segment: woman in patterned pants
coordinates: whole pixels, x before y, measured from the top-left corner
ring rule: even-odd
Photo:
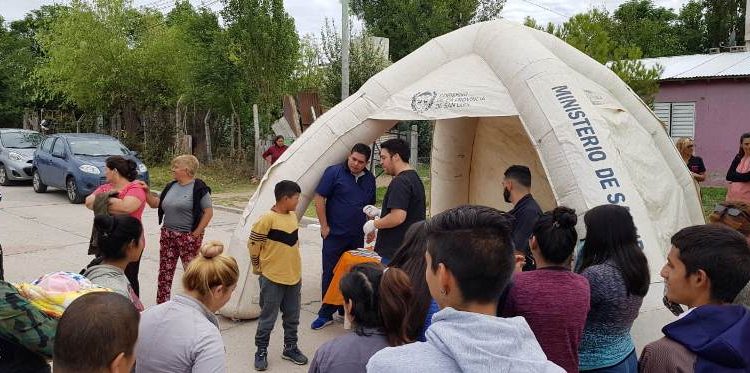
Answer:
[[[170,299],[172,283],[177,262],[180,258],[184,269],[197,254],[202,242],[205,229],[213,215],[213,211],[211,202],[210,189],[202,180],[194,177],[199,165],[197,158],[191,155],[181,155],[173,159],[171,169],[173,173],[174,180],[165,186],[160,195],[149,193],[147,201],[152,208],[158,207],[159,223],[163,223],[161,231],[160,244],[160,258],[157,295],[157,303],[163,303]]]

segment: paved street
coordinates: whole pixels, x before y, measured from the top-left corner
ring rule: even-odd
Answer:
[[[86,255],[92,223],[92,213],[82,205],[69,204],[64,192],[52,189],[46,194],[36,194],[29,185],[3,187],[3,199],[0,203],[0,242],[4,246],[6,279],[12,282],[30,281],[45,273],[62,270],[77,272],[92,259]],[[320,241],[318,227],[302,227],[300,235],[303,263],[302,311],[299,332],[301,349],[312,359],[315,349],[328,340],[345,332],[340,322],[319,331],[314,331],[309,328],[320,304]],[[247,372],[252,370],[252,355],[255,349],[254,345],[255,321],[235,322],[220,317],[222,333],[227,350],[230,372]],[[158,264],[158,228],[155,208],[144,211],[143,220],[147,235],[147,242],[142,261],[140,273],[142,300],[146,306],[155,304]],[[647,296],[638,319],[632,331],[639,354],[644,344],[661,337],[661,326],[675,318],[661,306],[661,286],[654,285]],[[217,210],[207,231],[205,240],[216,239],[228,243],[239,218],[237,213]],[[269,359],[270,370],[282,372],[306,372],[308,367],[299,367],[281,359],[282,331],[280,319],[272,335]],[[178,266],[172,293],[180,291],[179,279],[183,270]]]
[[[0,242],[3,246],[6,280],[13,282],[31,281],[42,274],[61,270],[77,272],[91,260],[86,254],[94,215],[82,205],[70,205],[64,192],[50,188],[50,192],[43,194],[35,194],[30,185],[2,187],[3,198],[0,204]],[[302,228],[300,232],[303,263],[302,309],[299,332],[301,350],[312,359],[316,348],[326,341],[345,332],[339,322],[320,331],[314,331],[309,328],[320,304],[320,241],[318,228]],[[220,317],[221,328],[228,356],[230,372],[251,372],[256,325],[255,321],[234,322]],[[143,216],[147,242],[140,269],[141,297],[146,307],[155,304],[158,267],[158,241],[159,227],[157,223],[156,210],[147,208]],[[236,213],[216,210],[212,221],[207,230],[205,240],[218,239],[228,244],[231,234],[240,217]],[[307,372],[307,366],[300,367],[280,358],[283,340],[280,319],[272,335],[269,356],[270,371],[285,372]],[[179,265],[175,278],[173,292],[180,292],[179,279],[183,271]]]

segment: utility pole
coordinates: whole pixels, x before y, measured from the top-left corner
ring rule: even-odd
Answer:
[[[349,0],[341,0],[342,4],[342,37],[341,56],[342,68],[341,91],[341,101],[345,100],[349,95],[349,61],[350,39],[349,16]]]

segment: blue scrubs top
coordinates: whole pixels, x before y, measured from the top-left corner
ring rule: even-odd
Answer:
[[[363,237],[362,227],[368,219],[362,210],[365,205],[374,205],[376,201],[376,186],[374,174],[365,169],[363,174],[358,179],[350,171],[345,163],[330,166],[326,169],[316,189],[316,193],[326,198],[326,217],[331,230],[330,236],[348,236]]]

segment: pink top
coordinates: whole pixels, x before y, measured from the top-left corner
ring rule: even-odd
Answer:
[[[122,189],[119,192],[118,198],[123,199],[127,196],[131,196],[137,198],[141,203],[140,207],[129,214],[131,216],[141,221],[143,212],[145,208],[146,200],[146,195],[144,189],[137,185],[136,182],[131,182]],[[112,184],[108,183],[100,186],[92,193],[95,194],[105,193],[111,191],[113,188]]]
[[[728,187],[726,201],[737,201],[750,202],[750,182],[731,182]],[[735,170],[739,173],[745,173],[750,172],[750,156],[744,156]]]

